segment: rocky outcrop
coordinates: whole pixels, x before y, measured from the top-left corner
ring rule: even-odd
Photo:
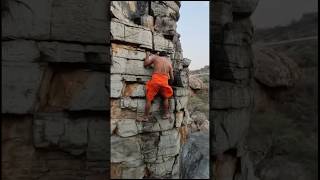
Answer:
[[[190,62],[183,60],[182,51],[179,39],[180,35],[176,31],[176,23],[179,18],[179,11],[180,3],[176,1],[113,1],[111,4],[111,51],[112,55],[111,76],[111,147],[111,178],[119,178],[123,179],[130,178],[179,178],[180,168],[180,155],[181,143],[185,142],[186,138],[187,129],[186,127],[190,120],[186,107],[188,102],[188,66]],[[143,115],[145,103],[145,82],[151,78],[152,69],[143,67],[143,62],[147,52],[165,51],[171,54],[170,58],[173,64],[175,75],[174,97],[170,101],[171,122],[161,118],[162,110],[161,97],[157,97],[153,102],[152,113],[153,118],[148,122],[136,122],[137,117]]]
[[[107,160],[109,151],[107,141],[109,137],[107,119],[108,111],[107,102],[108,92],[106,88],[110,61],[108,61],[109,52],[108,37],[109,16],[106,10],[109,5],[105,0],[90,1],[86,0],[42,0],[26,1],[5,0],[1,2],[2,8],[2,130],[2,179],[104,179],[108,174]]]
[[[206,87],[206,86],[201,79],[200,79],[193,75],[192,74],[189,78],[189,87],[193,90],[198,90],[205,89]]]
[[[215,179],[244,179],[248,180],[255,179],[252,165],[248,156],[248,152],[245,147],[245,138],[249,128],[250,116],[253,106],[253,52],[251,47],[253,32],[253,26],[250,19],[250,16],[256,7],[258,0],[217,0],[212,3],[210,9],[213,14],[210,25],[213,30],[213,35],[211,36],[211,46],[213,49],[214,60],[212,61],[213,70],[210,74],[210,81],[211,85],[210,90],[210,119],[213,129],[210,129],[211,135],[211,158],[213,165],[212,173]]]
[[[209,134],[208,130],[203,132],[196,132],[191,134],[187,143],[183,145],[181,155],[181,174],[181,178],[184,179],[209,179]]]
[[[255,79],[260,83],[269,87],[291,87],[295,85],[301,76],[301,71],[295,61],[288,57],[284,54],[276,51],[270,48],[255,48],[254,51],[255,55],[254,66],[255,67],[254,74]]]

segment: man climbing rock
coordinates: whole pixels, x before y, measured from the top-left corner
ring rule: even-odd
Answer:
[[[146,100],[144,116],[140,117],[137,118],[137,121],[148,121],[148,120],[150,116],[150,109],[152,105],[152,101],[157,94],[160,94],[163,99],[164,103],[164,112],[163,119],[167,119],[170,120],[169,107],[169,98],[173,95],[173,91],[171,87],[168,82],[170,78],[172,82],[174,78],[172,65],[170,61],[167,57],[167,53],[163,52],[157,53],[157,55],[152,54],[150,55],[148,51],[144,62],[144,66],[147,67],[153,65],[154,70],[152,76],[151,80],[147,81],[146,86]]]

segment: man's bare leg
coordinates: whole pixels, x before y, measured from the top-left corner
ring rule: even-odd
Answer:
[[[150,111],[152,104],[153,103],[149,100],[146,100],[145,109],[144,116],[142,117],[138,117],[137,120],[140,121],[148,121]]]
[[[169,119],[170,118],[169,109],[169,99],[167,98],[163,98],[164,103],[163,101],[164,105],[164,112],[163,119]]]

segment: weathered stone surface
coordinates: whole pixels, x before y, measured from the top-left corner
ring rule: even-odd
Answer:
[[[271,49],[266,48],[262,49],[254,49],[255,54],[254,65],[255,67],[254,76],[257,81],[267,86],[272,87],[290,87],[294,86],[299,79],[301,75],[301,70],[294,60],[281,53]]]
[[[111,90],[110,97],[113,98],[119,98],[121,95],[123,87],[123,84],[121,75],[116,74],[112,74],[110,78],[111,79],[110,84],[110,92]]]
[[[191,119],[189,111],[186,109],[184,110],[185,114],[184,112],[185,115],[182,122],[182,125],[187,125],[192,123],[193,121],[193,119]]]
[[[53,0],[6,0],[1,2],[2,16],[2,90],[3,94],[2,107],[2,165],[1,171],[3,179],[45,179],[94,180],[109,178],[109,168],[107,164],[109,149],[107,139],[109,125],[106,120],[108,105],[108,76],[110,60],[110,46],[108,28],[109,24],[107,6],[108,1],[69,0],[65,1]]]
[[[198,90],[206,88],[205,87],[205,86],[203,82],[200,78],[198,78],[195,76],[190,76],[189,79],[189,87],[194,90]]]
[[[150,68],[145,68],[143,63],[145,62],[142,61],[132,60],[128,60],[126,66],[126,67],[125,73],[127,74],[136,75],[151,75],[152,71],[152,69]]]
[[[159,132],[153,132],[155,133],[151,133],[145,134],[147,133],[141,134],[139,135],[141,139],[141,145],[141,149],[144,159],[145,162],[155,162],[157,158],[157,153],[158,149],[157,148],[159,141]]]
[[[259,173],[261,179],[279,179],[288,178],[300,180],[309,179],[307,176],[306,170],[299,163],[291,162],[287,160],[280,156],[275,156],[275,157],[269,160],[262,165],[261,170]]]
[[[87,155],[88,160],[94,161],[94,160],[98,161],[105,160],[109,160],[108,153],[109,155],[110,148],[108,144],[106,143],[110,137],[109,133],[106,130],[108,123],[105,118],[104,116],[102,117],[97,117],[88,119],[88,140]]]
[[[176,114],[175,121],[176,119],[175,124],[176,127],[180,127],[182,123],[184,114],[184,111],[179,111],[181,112],[176,112]]]
[[[164,35],[172,37],[175,35],[177,26],[176,23],[176,21],[170,17],[157,16],[155,20],[155,23],[154,28],[157,32],[161,32]]]
[[[215,63],[216,61],[217,66],[221,67],[222,66],[237,68],[248,68],[253,66],[252,61],[254,57],[251,47],[247,46],[239,46],[225,45],[223,46],[219,45],[215,45],[214,47],[216,54]]]
[[[59,70],[53,78],[51,83],[50,88],[49,96],[47,106],[48,109],[57,110],[61,109],[80,110],[105,110],[106,106],[106,99],[100,97],[107,97],[107,91],[105,87],[105,81],[106,77],[104,73],[95,72],[91,72],[83,69],[76,70],[67,72],[59,72]],[[65,91],[60,91],[62,86]]]
[[[136,25],[131,23],[127,23],[125,24],[114,19],[111,22],[111,33],[113,40],[117,40],[132,43],[137,44],[143,47],[151,49],[152,47],[152,34],[150,30],[145,27]]]
[[[174,115],[172,112],[171,115],[170,114],[172,121],[170,121],[166,119],[162,119],[163,114],[160,112],[153,112],[151,117],[150,122],[147,122],[137,123],[137,125],[139,133],[151,132],[155,132],[169,130],[173,128],[175,123],[174,122]],[[142,113],[141,116],[143,115]]]
[[[110,71],[113,74],[120,73],[118,74],[124,73],[126,72],[127,60],[128,59],[123,58],[113,57],[112,59],[112,63]]]
[[[213,23],[213,25],[226,25],[224,24],[232,22],[233,18],[232,11],[232,5],[230,2],[226,1],[217,1],[219,2],[215,2],[214,7],[212,5],[212,11],[210,8],[210,10],[213,14],[214,19],[213,17],[211,20]],[[214,26],[214,28],[213,29],[215,34],[217,34],[216,38],[214,39],[220,39],[221,37],[218,31],[219,31],[220,27],[218,26]]]
[[[186,96],[182,97],[176,97],[176,110],[179,110],[186,109],[188,101],[188,97]]]
[[[215,109],[241,108],[246,107],[247,107],[253,104],[253,96],[252,92],[253,90],[246,86],[242,85],[237,85],[229,82],[223,81],[213,81],[213,87],[215,90],[212,94],[211,98],[211,102],[213,102],[211,107]]]
[[[114,18],[111,23],[111,34],[113,38],[111,41],[113,64],[118,66],[111,69],[111,75],[117,75],[111,79],[114,86],[111,90],[114,95],[111,104],[111,124],[113,132],[111,139],[116,138],[116,142],[122,136],[123,143],[119,143],[114,152],[123,150],[117,150],[120,148],[126,148],[125,155],[116,154],[117,160],[111,162],[121,162],[121,166],[117,166],[114,177],[121,178],[179,178],[179,162],[178,157],[182,140],[187,138],[186,134],[182,135],[175,125],[180,127],[185,118],[182,110],[186,109],[188,94],[188,73],[187,66],[183,67],[182,62],[182,53],[181,44],[179,40],[180,35],[176,31],[176,22],[179,17],[180,2],[162,2],[158,1],[148,2],[124,2],[112,2],[112,6],[111,10]],[[171,120],[163,119],[163,103],[160,97],[156,96],[152,104],[151,111],[151,115],[148,122],[139,122],[135,119],[144,115],[146,101],[145,96],[146,92],[145,87],[145,83],[151,79],[152,68],[145,68],[143,62],[146,56],[146,52],[150,51],[154,52],[165,51],[171,53],[170,58],[175,68],[180,68],[180,87],[175,88],[175,95],[170,100],[170,114]],[[142,148],[129,151],[125,146],[133,146]],[[182,111],[176,117],[177,107]],[[133,141],[124,140],[131,138]]]
[[[164,4],[168,6],[168,7],[172,9],[176,12],[179,13],[180,6],[177,4],[177,1],[163,1]]]
[[[148,169],[152,174],[155,178],[160,177],[162,177],[168,174],[171,174],[173,165],[174,165],[175,159],[176,158],[171,158],[171,159],[166,161],[162,163],[152,164],[147,164],[147,167]]]
[[[125,179],[142,179],[144,177],[145,173],[145,165],[141,165],[140,167],[124,168],[122,172],[122,178]]]
[[[66,122],[65,123],[65,130],[63,135],[60,140],[59,145],[64,150],[68,151],[72,154],[78,155],[83,153],[86,149],[85,148],[87,145],[87,139],[88,135],[87,132],[88,123],[87,119],[86,119],[80,118],[82,119],[71,119]],[[46,128],[48,129],[52,128],[51,126],[50,128]]]
[[[147,15],[143,15],[140,20],[141,20],[141,25],[142,25],[150,29],[153,29],[154,27],[154,21],[153,16]]]
[[[192,112],[191,117],[197,128],[196,130],[192,129],[192,131],[208,131],[209,129],[209,122],[207,117],[203,112],[199,111],[194,111],[196,112]]]
[[[160,34],[159,35],[158,33],[154,35],[154,49],[158,51],[167,51],[172,52],[173,50],[173,43],[170,41],[166,39]]]
[[[113,16],[125,22],[132,22],[134,21],[142,15],[147,14],[148,8],[148,2],[138,1],[112,1],[111,4],[111,12]]]
[[[21,62],[33,62],[37,60],[40,56],[40,52],[35,41],[19,40],[15,40],[13,41],[8,41],[2,42],[2,47],[1,51],[2,53],[2,62],[7,61],[14,62],[12,61]]]
[[[175,9],[170,8],[164,4],[156,2],[151,2],[151,9],[150,9],[153,16],[157,17],[158,16],[165,16],[174,18],[177,22],[178,20],[180,15],[179,12],[174,10]],[[169,3],[171,4],[173,8],[176,8],[172,5],[174,4]]]
[[[212,151],[214,155],[215,154],[223,152],[226,150],[233,148],[237,148],[237,146],[241,146],[242,141],[245,139],[246,133],[248,131],[250,118],[250,113],[249,109],[237,109],[235,110],[212,110],[210,113],[211,118],[215,119],[214,124],[215,122],[214,131],[216,136],[213,140],[213,147]]]
[[[189,139],[187,143],[183,145],[182,150],[181,157],[181,175],[183,179],[208,179],[209,177],[209,142],[208,144],[209,138],[209,132],[197,132],[191,134]]]
[[[50,28],[52,8],[52,4],[51,0],[35,1],[30,1],[24,0],[20,2],[14,1],[9,1],[3,4],[5,6],[2,15],[2,38],[4,39],[9,38],[16,39],[20,38],[25,39],[48,39],[50,36]],[[23,3],[23,5],[20,4]]]
[[[144,83],[149,80],[150,80],[151,77],[148,75],[149,76],[141,75],[122,75],[123,79],[127,82],[133,82]]]
[[[242,15],[250,16],[252,12],[254,12],[255,9],[259,1],[260,0],[232,0],[232,10],[234,13],[238,13]]]
[[[86,82],[85,86],[81,88],[79,92],[73,96],[73,99],[70,104],[70,110],[106,110],[107,106],[107,102],[106,98],[108,97],[106,88],[105,87],[105,79],[106,77],[104,73],[93,73],[88,79]]]
[[[135,48],[129,46],[118,44],[113,43],[112,46],[112,52],[113,57],[117,57],[129,59],[134,60],[144,60],[145,56],[146,58],[146,52],[145,54],[144,50]]]
[[[243,19],[236,21],[233,22],[226,25],[227,26],[224,31],[224,35],[223,42],[225,45],[240,45],[238,46],[244,45],[248,45],[252,44],[253,36],[253,26],[251,21],[250,18],[243,18]]]
[[[35,110],[35,103],[37,103],[37,96],[41,81],[42,77],[43,71],[40,66],[41,65],[30,63],[3,62],[2,65],[2,113],[12,113],[21,114],[30,113]]]
[[[52,11],[51,17],[52,19],[50,29],[51,34],[51,38],[57,40],[72,41],[76,41],[81,42],[106,44],[106,40],[109,25],[107,20],[108,14],[105,8],[107,6],[107,2],[103,0],[97,0],[94,4],[87,0],[56,0],[52,2]],[[78,4],[78,6],[74,6],[74,4]]]
[[[123,96],[126,97],[130,96],[131,97],[144,97],[145,95],[145,85],[134,83],[136,84],[127,84],[124,90]]]
[[[120,138],[122,137],[115,136],[111,136],[111,162],[113,163],[131,161],[141,159],[142,159],[140,146],[138,142],[136,137]]]
[[[172,129],[174,130],[169,130],[170,134],[161,135],[160,138],[160,140],[158,146],[159,147],[158,152],[158,157],[159,155],[168,156],[173,156],[178,154],[180,150],[180,135],[176,129]]]
[[[127,108],[133,110],[137,110],[138,104],[138,99],[134,99],[129,97],[123,97],[125,98],[121,98],[121,108]]]
[[[189,89],[180,87],[173,87],[175,94],[175,96],[179,96],[177,97],[184,96],[188,96],[190,94]]]
[[[191,60],[187,58],[183,58],[183,59],[182,63],[183,67],[188,67],[190,65],[191,61]]]
[[[97,45],[97,46],[92,45],[86,46],[78,44],[67,43],[53,42],[41,42],[37,44],[39,44],[39,48],[43,56],[42,59],[43,61],[54,62],[75,62],[86,63],[105,64],[109,63],[106,57],[107,54],[109,49],[105,46],[101,46]]]
[[[117,121],[117,134],[122,137],[126,137],[133,136],[137,134],[138,134],[138,129],[136,123],[136,119],[122,119]]]
[[[40,148],[57,147],[68,152],[72,154],[79,155],[86,151],[85,147],[87,146],[87,132],[88,122],[86,118],[71,119],[62,114],[52,113],[43,113],[41,114],[37,114],[34,120],[33,130],[34,130],[33,136],[34,140],[35,146]]]

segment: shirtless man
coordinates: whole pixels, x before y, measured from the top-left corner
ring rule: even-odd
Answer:
[[[152,75],[152,79],[147,82],[146,85],[146,102],[144,115],[143,117],[139,117],[138,116],[137,121],[148,121],[150,109],[152,105],[152,101],[157,94],[160,93],[164,101],[164,110],[165,112],[163,116],[163,119],[168,119],[170,118],[169,109],[169,98],[173,95],[173,91],[171,87],[168,83],[169,78],[174,79],[172,66],[168,58],[166,56],[168,55],[164,52],[161,52],[156,55],[152,54],[150,55],[147,51],[147,54],[144,62],[144,66],[147,67],[152,65],[153,63],[154,67],[154,70]]]

